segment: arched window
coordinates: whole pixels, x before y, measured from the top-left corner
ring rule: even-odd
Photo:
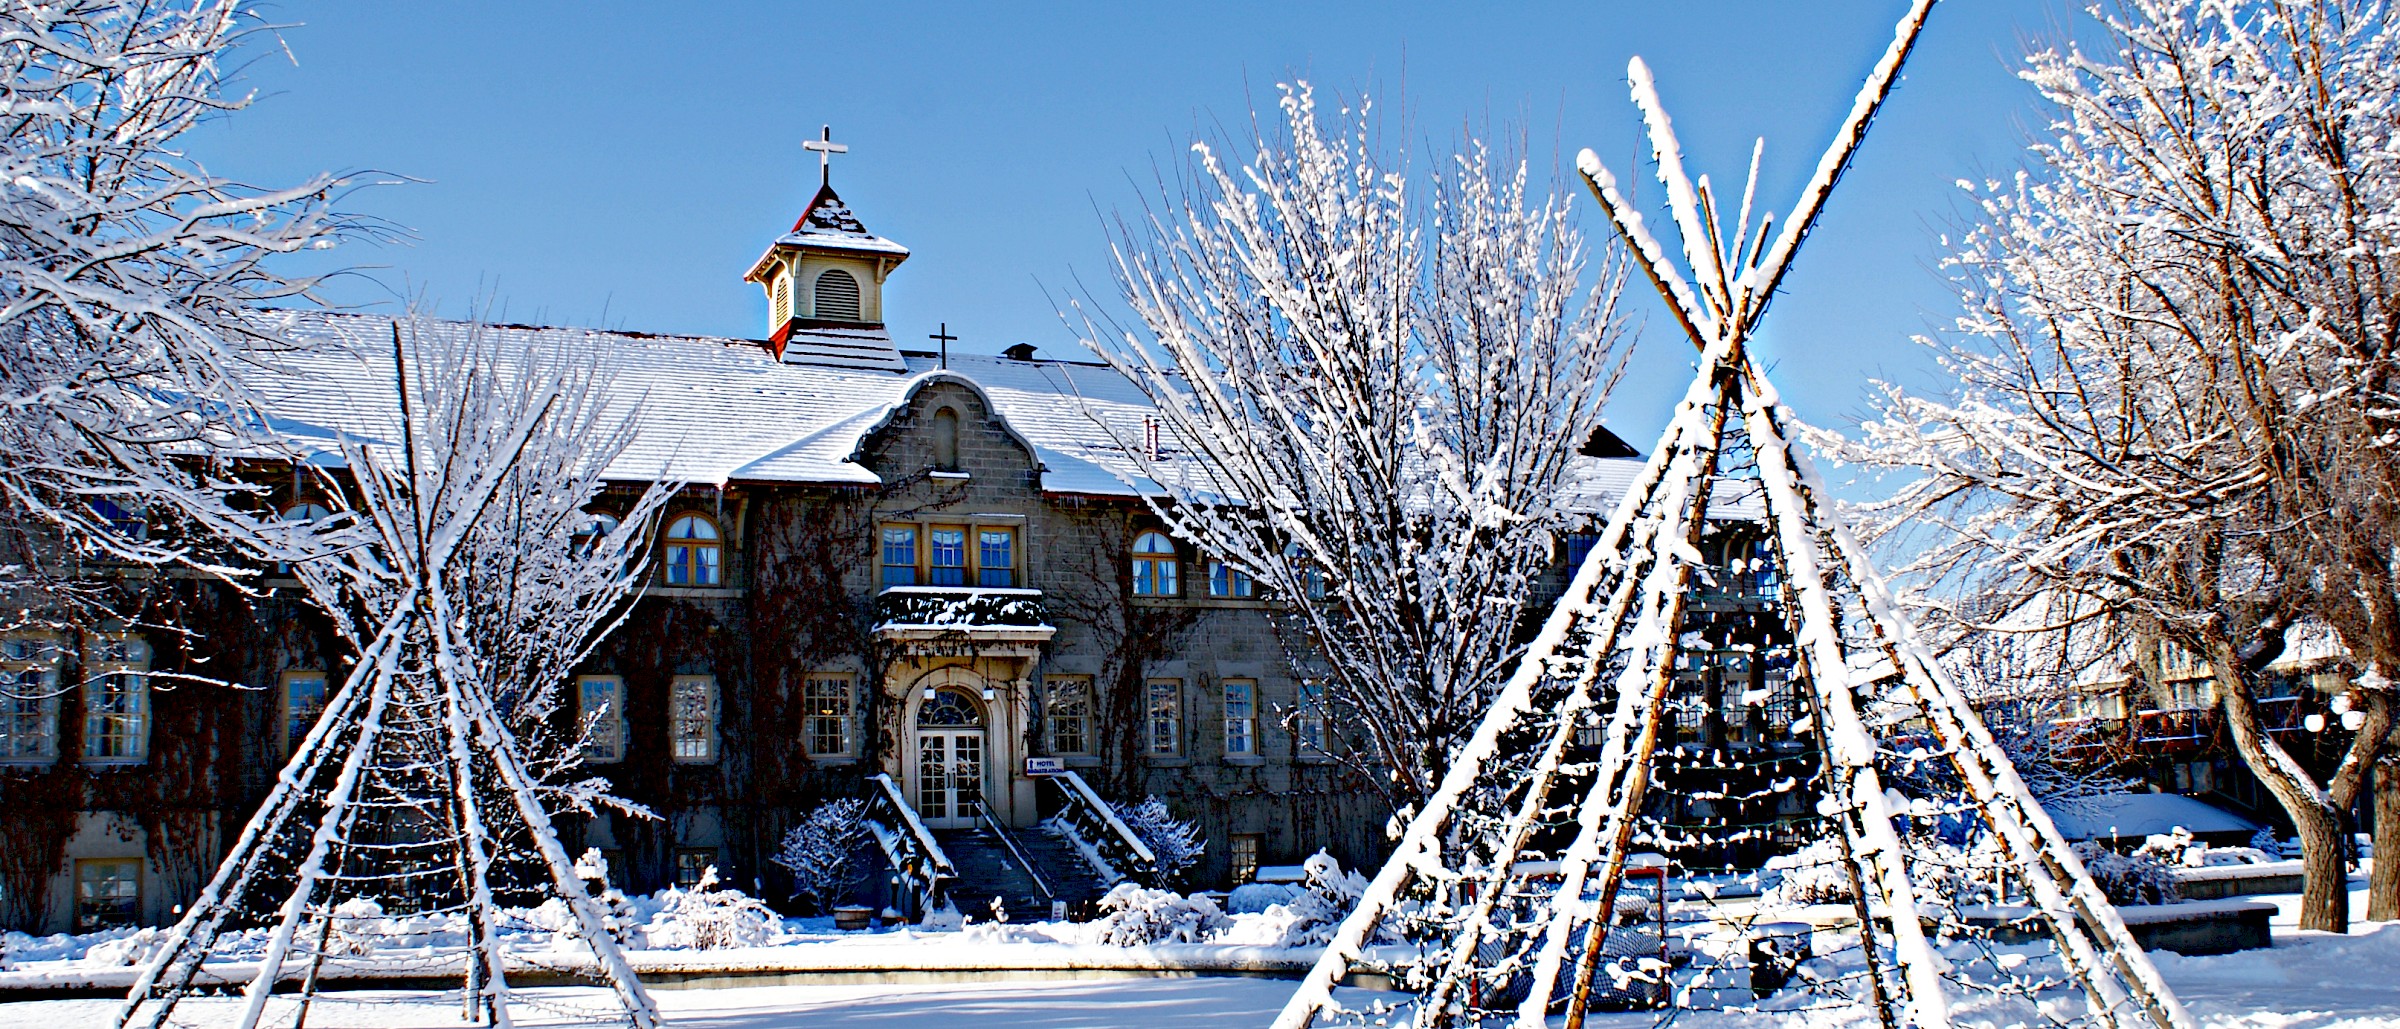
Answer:
[[[311,523],[329,518],[331,512],[327,507],[313,501],[303,501],[292,505],[284,509],[281,515],[281,521],[295,523]],[[291,567],[288,562],[276,562],[276,572],[289,572]]]
[[[854,322],[863,320],[860,287],[858,281],[848,272],[838,269],[828,269],[817,276],[814,286],[814,315],[817,319]]]
[[[589,553],[599,544],[601,540],[618,529],[621,524],[619,517],[605,511],[584,511],[584,518],[573,534],[574,549],[579,554]]]
[[[920,728],[955,727],[980,727],[983,723],[981,706],[967,694],[955,689],[945,688],[937,691],[919,707],[915,724]]]
[[[1179,594],[1179,559],[1173,542],[1165,533],[1153,530],[1141,533],[1134,543],[1132,555],[1133,592],[1138,596],[1174,596]]]
[[[780,329],[791,316],[789,275],[778,275],[775,279],[772,294],[770,323],[773,328]]]
[[[621,526],[621,519],[607,511],[585,511],[586,516],[574,535],[580,540],[591,540],[606,536]]]
[[[933,422],[933,441],[936,469],[942,471],[959,471],[959,418],[955,410],[947,406],[935,411]]]
[[[674,520],[668,529],[664,573],[668,585],[715,586],[721,582],[720,565],[721,549],[717,527],[705,517],[698,515],[684,515]]]

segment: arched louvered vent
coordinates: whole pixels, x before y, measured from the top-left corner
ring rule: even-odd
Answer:
[[[780,329],[791,316],[789,280],[789,275],[780,274],[775,277],[772,294],[770,322],[770,332]]]
[[[861,292],[857,280],[848,272],[838,269],[832,269],[819,274],[814,283],[814,318],[836,321],[862,321]]]

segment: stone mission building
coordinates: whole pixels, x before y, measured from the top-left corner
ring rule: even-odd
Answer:
[[[782,833],[827,799],[878,793],[884,775],[936,834],[989,820],[1028,828],[1059,807],[1058,790],[1033,770],[1072,769],[1106,799],[1157,797],[1200,827],[1207,852],[1186,882],[1220,888],[1324,847],[1349,866],[1380,860],[1386,811],[1338,760],[1344,727],[1308,713],[1265,597],[1242,572],[1171,540],[1146,510],[1126,447],[1159,446],[1141,394],[1102,365],[1044,358],[1022,343],[998,357],[900,351],[884,327],[883,287],[910,252],[868,231],[828,184],[748,271],[770,309],[762,340],[403,321],[400,332],[483,332],[495,355],[602,350],[614,361],[613,398],[634,414],[637,442],[610,473],[627,491],[657,480],[684,484],[659,524],[654,585],[572,685],[569,709],[598,718],[586,766],[657,819],[604,813],[563,823],[570,849],[600,848],[629,892],[694,881],[712,865],[726,882],[779,901],[789,885],[771,859]],[[14,683],[0,720],[0,928],[39,933],[170,921],[211,872],[346,669],[330,630],[288,596],[249,600],[207,583],[157,584],[144,610],[207,631],[174,637],[123,631],[0,640],[0,671]],[[306,346],[287,368],[256,383],[276,417],[306,433],[371,435],[393,426],[392,317],[279,312],[283,333]],[[289,519],[323,517],[329,505],[296,484],[273,498]],[[181,674],[233,681],[246,689],[188,682]]]

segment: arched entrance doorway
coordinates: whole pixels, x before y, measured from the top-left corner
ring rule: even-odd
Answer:
[[[914,738],[913,795],[921,820],[930,828],[961,828],[971,826],[976,816],[975,804],[983,798],[989,769],[989,752],[984,708],[975,691],[959,679],[972,679],[972,675],[945,675],[939,672],[927,677],[925,689],[931,692],[918,706],[911,727]]]

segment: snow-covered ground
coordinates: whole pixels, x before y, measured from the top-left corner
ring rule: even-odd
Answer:
[[[1282,979],[1208,976],[1189,978],[1059,978],[1038,981],[747,986],[653,991],[662,1011],[678,1024],[716,1029],[768,1029],[853,1026],[904,1029],[971,1023],[979,1027],[1120,1027],[1167,1029],[1265,1024],[1296,984]],[[2203,1026],[2231,1029],[2357,1029],[2400,1025],[2400,924],[2362,924],[2349,936],[2297,931],[2295,896],[2264,896],[2278,907],[2274,949],[2200,958],[2155,954],[2162,972]],[[991,965],[1062,968],[1105,951],[1190,959],[1209,947],[1105,948],[1088,944],[1040,943],[1040,927],[993,927],[964,933],[901,932],[849,935],[807,931],[783,947],[683,953],[758,960],[768,951],[824,950],[828,966],[926,968],[984,955]],[[327,1029],[447,1029],[459,1025],[454,994],[373,990],[327,993],[310,1011],[308,1025]],[[1866,1010],[1819,1007],[1801,1011],[1684,1011],[1674,1018],[1678,1027],[1861,1027],[1874,1024]],[[516,1012],[519,1025],[575,1025],[609,1011],[606,994],[590,987],[522,990]],[[94,999],[0,1003],[0,1025],[74,1029],[110,1025],[117,1001]],[[234,999],[208,998],[184,1002],[176,1021],[200,1029],[229,1025],[238,1009]],[[1653,1013],[1598,1015],[1591,1024],[1626,1029],[1656,1024]],[[1395,995],[1342,991],[1351,1005],[1403,999]],[[290,1007],[280,1002],[270,1010],[271,1022],[288,1024]],[[2362,890],[2353,905],[2364,911]]]

